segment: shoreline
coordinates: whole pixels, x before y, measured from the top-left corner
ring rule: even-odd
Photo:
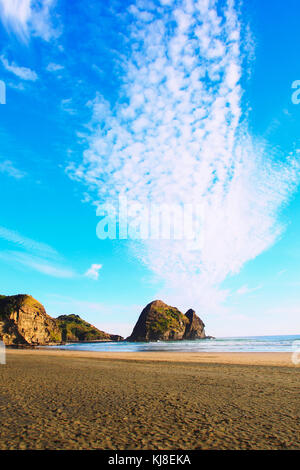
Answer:
[[[292,361],[292,352],[197,352],[178,352],[174,351],[170,352],[163,351],[131,352],[109,352],[69,350],[54,348],[38,347],[33,349],[15,349],[11,348],[6,350],[7,358],[12,354],[25,355],[57,357],[108,360],[143,362],[162,362],[200,364],[227,364],[265,366],[289,367],[298,368],[300,364],[294,364]]]

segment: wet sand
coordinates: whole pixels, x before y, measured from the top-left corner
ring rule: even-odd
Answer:
[[[291,363],[291,353],[169,353],[163,352],[131,353],[107,353],[49,350],[7,350],[7,365],[0,365],[0,449],[208,449],[300,449],[299,434],[300,428],[299,369]]]

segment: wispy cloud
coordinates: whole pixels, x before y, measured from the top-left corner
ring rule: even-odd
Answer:
[[[21,179],[26,176],[26,173],[25,172],[20,170],[14,165],[12,161],[8,160],[3,160],[5,161],[0,162],[0,173],[4,173],[16,179]]]
[[[46,256],[51,257],[58,257],[58,252],[50,246],[44,243],[36,241],[22,235],[15,230],[11,230],[0,225],[0,238],[4,239],[17,245],[21,248]]]
[[[6,26],[11,28],[20,36],[24,38],[27,36],[27,31],[28,25],[31,15],[31,5],[30,7],[31,0],[0,0],[0,6],[1,18],[3,22]]]
[[[89,278],[94,280],[98,280],[99,276],[99,272],[101,268],[102,270],[102,265],[100,264],[92,264],[90,268],[88,269],[84,275]]]
[[[20,91],[24,91],[25,89],[24,84],[22,83],[18,83],[8,82],[8,86],[16,90]]]
[[[0,258],[7,262],[28,267],[41,273],[58,278],[74,278],[80,276],[72,269],[64,266],[64,262],[62,258],[56,250],[47,244],[37,241],[31,239],[22,235],[16,231],[0,226],[0,237],[21,249],[19,251],[7,249],[0,252]]]
[[[51,18],[51,9],[56,5],[56,0],[0,0],[0,14],[3,24],[10,30],[14,31],[23,41],[27,41],[30,35],[38,36],[47,41],[54,37],[58,36],[59,30],[53,26]]]
[[[49,63],[46,69],[46,70],[50,72],[55,72],[60,71],[65,68],[64,67],[64,66],[59,64],[53,63]]]
[[[192,251],[183,241],[146,242],[134,246],[136,255],[159,277],[165,280],[165,298],[174,303],[184,298],[186,303],[209,309],[217,307],[227,294],[218,287],[229,274],[237,273],[246,262],[256,257],[275,242],[284,228],[278,220],[279,210],[289,198],[297,182],[297,167],[293,156],[277,159],[252,137],[243,118],[241,78],[244,64],[242,59],[249,46],[249,30],[245,35],[233,0],[222,2],[215,0],[160,0],[160,6],[139,1],[129,9],[132,27],[129,32],[131,52],[124,64],[123,85],[120,91],[120,100],[112,105],[99,94],[91,104],[94,116],[90,126],[92,133],[81,164],[73,164],[68,169],[70,176],[86,183],[94,202],[117,198],[119,193],[125,192],[128,200],[144,203],[187,203],[202,204],[204,211],[204,248],[199,252]]]
[[[49,245],[24,236],[15,230],[11,230],[0,225],[0,239],[2,239],[17,246],[20,250],[19,251],[8,249],[0,251],[0,258],[7,262],[28,267],[43,274],[59,278],[75,278],[79,279],[85,277],[95,280],[97,280],[99,276],[99,272],[102,267],[102,264],[92,264],[88,270],[83,274],[65,265],[67,264],[61,255],[53,248]]]
[[[256,291],[261,289],[263,287],[261,286],[262,285],[251,288],[250,288],[246,285],[244,285],[236,291],[236,294],[239,295],[245,295]]]
[[[281,270],[277,273],[276,277],[280,277],[287,272],[287,269],[283,269]]]
[[[16,263],[30,268],[43,274],[58,278],[73,278],[77,276],[77,273],[71,269],[66,268],[48,260],[44,258],[40,257],[27,253],[23,253],[19,251],[4,251],[0,253],[0,258],[10,262],[12,261]]]
[[[35,81],[38,79],[38,75],[32,70],[30,68],[18,66],[17,64],[13,62],[9,63],[9,61],[2,55],[0,58],[3,65],[6,70],[12,73],[18,77],[24,80],[31,81]]]
[[[69,99],[63,99],[61,102],[61,106],[62,110],[66,112],[71,115],[72,115],[76,114],[76,110],[72,107],[72,98],[67,98]]]

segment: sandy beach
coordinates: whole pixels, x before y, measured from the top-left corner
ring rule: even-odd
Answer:
[[[36,350],[12,350],[7,350],[7,365],[0,365],[0,415],[1,425],[0,449],[7,449],[232,449],[300,449],[299,434],[299,369],[291,361],[291,353],[168,353],[164,352],[130,353],[107,353],[40,349]]]

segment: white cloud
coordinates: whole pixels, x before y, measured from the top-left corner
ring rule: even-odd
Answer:
[[[91,278],[89,279],[98,280],[99,276],[99,272],[101,268],[102,270],[102,265],[100,264],[92,264],[90,268],[86,271],[85,276]]]
[[[25,237],[16,231],[8,229],[0,225],[0,238],[4,239],[15,244],[24,249],[29,251],[36,252],[45,256],[57,257],[58,253],[51,247],[47,244],[35,241],[27,237]]]
[[[69,278],[80,277],[73,269],[63,266],[61,258],[58,252],[50,246],[44,243],[36,241],[22,235],[16,231],[0,226],[0,238],[12,243],[22,250],[19,251],[7,250],[0,252],[0,258],[7,262],[28,267],[41,273],[59,278]]]
[[[10,30],[14,31],[23,41],[27,41],[30,35],[38,36],[47,41],[54,37],[58,36],[59,31],[53,27],[51,19],[51,11],[57,0],[0,0],[0,14],[3,24]]]
[[[11,27],[18,34],[24,38],[27,34],[27,25],[29,21],[31,14],[31,0],[0,0],[0,5],[1,19],[6,25]]]
[[[120,101],[111,106],[99,93],[91,105],[93,109],[93,119],[90,125],[93,137],[88,137],[89,147],[84,153],[82,163],[68,167],[70,176],[85,183],[95,203],[116,199],[120,193],[126,193],[128,200],[143,203],[187,203],[202,204],[205,216],[202,229],[204,233],[204,245],[201,251],[192,251],[187,243],[180,241],[146,241],[132,246],[136,254],[157,276],[165,281],[165,288],[159,296],[182,308],[193,306],[209,311],[217,308],[229,293],[218,287],[227,276],[238,272],[247,261],[255,258],[275,242],[284,229],[278,219],[279,210],[289,198],[296,186],[298,168],[293,157],[277,159],[252,137],[243,119],[242,92],[240,81],[242,75],[244,47],[240,21],[231,1],[224,7],[222,16],[215,0],[180,0],[172,10],[166,6],[172,2],[164,0],[159,14],[149,24],[141,13],[142,8],[130,11],[134,16],[130,33],[132,52],[124,67],[123,85],[120,91]]]
[[[12,161],[8,160],[3,160],[5,161],[0,162],[0,173],[4,173],[16,179],[21,179],[27,174],[15,167]]]
[[[60,70],[64,69],[64,66],[63,66],[59,64],[53,63],[49,63],[46,69],[47,71],[52,72],[60,71]]]
[[[25,89],[24,84],[22,83],[18,83],[8,82],[8,86],[16,90],[20,91],[24,91]]]
[[[239,295],[243,295],[251,293],[256,291],[262,288],[262,286],[258,286],[253,288],[250,288],[246,285],[244,285],[236,291],[236,294]]]
[[[18,264],[23,265],[41,273],[54,277],[59,278],[72,278],[76,277],[76,273],[71,269],[66,268],[50,262],[44,258],[25,253],[13,251],[6,251],[0,252],[0,258],[10,262],[14,262]]]
[[[2,55],[0,58],[3,65],[6,70],[12,73],[18,77],[24,80],[32,81],[36,81],[38,78],[37,73],[26,67],[21,67],[16,64],[13,62],[9,63],[7,59]]]
[[[76,114],[76,110],[72,107],[72,98],[67,98],[69,99],[63,99],[61,102],[61,106],[62,110],[66,112],[71,115],[75,115]]]

